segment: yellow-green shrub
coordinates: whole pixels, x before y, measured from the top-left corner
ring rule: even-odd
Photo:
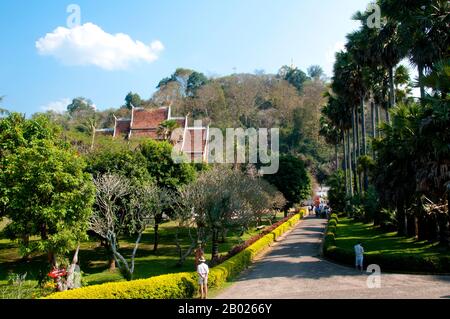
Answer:
[[[53,294],[47,297],[47,299],[184,299],[193,298],[196,292],[197,282],[197,274],[193,272],[191,273],[180,273],[163,275],[140,280],[101,284]],[[211,269],[209,279],[209,287],[218,287],[222,286],[224,282],[235,277],[243,270],[249,266],[256,256],[256,255],[269,246],[281,235],[294,226],[300,219],[301,214],[296,214],[290,219],[268,234],[263,237],[241,252],[222,263]]]
[[[177,273],[175,274],[170,274],[153,277],[146,279],[123,282],[108,283],[99,285],[95,285],[73,290],[52,294],[45,299],[178,299],[191,298],[195,292],[197,284],[196,273]]]

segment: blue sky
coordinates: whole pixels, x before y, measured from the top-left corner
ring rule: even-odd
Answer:
[[[357,27],[357,23],[350,19],[355,10],[365,10],[368,0],[302,0],[184,0],[153,1],[143,0],[94,0],[49,1],[35,0],[0,0],[0,96],[5,95],[3,106],[11,110],[31,114],[47,108],[57,108],[73,97],[84,96],[91,99],[99,109],[121,106],[128,91],[138,92],[144,98],[149,98],[160,80],[169,75],[178,67],[191,68],[212,76],[261,70],[274,74],[283,64],[294,64],[305,70],[309,65],[320,64],[330,76],[335,51],[345,43],[345,35]],[[95,42],[90,48],[79,47],[77,42],[66,37],[72,30],[67,25],[67,6],[73,3],[81,7],[81,25],[78,31]]]

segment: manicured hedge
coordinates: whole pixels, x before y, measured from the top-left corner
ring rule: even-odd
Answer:
[[[241,252],[260,239],[291,219],[295,214],[290,214],[289,216],[267,227],[259,234],[249,239],[242,244],[234,246],[228,253],[219,257],[218,263],[222,263],[239,253]],[[306,213],[305,211],[301,210],[299,211],[300,217],[300,219],[303,218]]]
[[[365,254],[364,259],[364,265],[376,264],[380,266],[382,270],[403,272],[432,273],[450,273],[450,258],[446,256],[442,257],[435,256],[411,255],[398,255],[375,253],[370,254]],[[355,261],[354,251],[348,249],[344,249],[336,246],[336,232],[338,221],[338,217],[334,214],[329,221],[327,231],[325,236],[323,250],[324,256],[337,262],[353,266]]]
[[[140,280],[136,280],[127,282],[109,283],[81,288],[53,294],[45,298],[48,299],[189,299],[195,296],[197,288],[197,274],[193,272],[191,273],[180,273],[163,275]],[[254,259],[256,255],[269,246],[281,235],[294,226],[300,219],[302,214],[296,214],[291,218],[277,228],[254,243],[241,252],[222,263],[211,269],[209,279],[209,287],[221,287],[226,281],[236,277],[240,272],[248,267]]]

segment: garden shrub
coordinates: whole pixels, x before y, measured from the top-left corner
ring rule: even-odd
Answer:
[[[196,295],[197,279],[197,275],[195,271],[190,273],[182,273],[170,274],[153,277],[146,279],[123,282],[108,283],[100,285],[95,285],[53,294],[45,298],[48,299],[187,299],[192,298]],[[258,254],[273,243],[277,238],[295,225],[301,218],[301,214],[296,214],[249,246],[224,262],[211,269],[209,279],[209,287],[213,288],[222,286],[227,281],[234,278],[243,270],[247,268]]]

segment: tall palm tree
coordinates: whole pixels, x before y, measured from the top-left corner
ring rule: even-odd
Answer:
[[[388,21],[379,32],[377,37],[372,46],[372,50],[379,53],[380,63],[388,70],[389,78],[389,101],[388,108],[391,109],[395,104],[395,94],[394,73],[394,69],[396,66],[406,54],[403,46],[404,44],[400,38],[398,30],[399,26],[397,21],[387,19]],[[390,122],[390,116],[388,111],[387,114],[387,121]]]
[[[407,6],[404,1],[380,0],[382,12],[393,21],[397,21],[399,35],[403,42],[403,46],[406,51],[406,53],[413,65],[417,66],[419,77],[419,83],[421,99],[423,105],[425,98],[425,87],[423,83],[424,76],[430,72],[433,68],[434,63],[448,56],[448,50],[450,38],[448,30],[450,23],[450,3],[446,0],[408,0]]]

